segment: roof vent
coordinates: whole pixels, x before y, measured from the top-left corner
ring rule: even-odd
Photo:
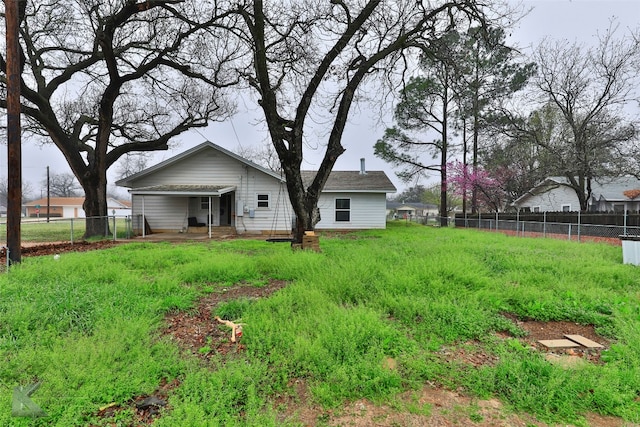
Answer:
[[[361,158],[360,161],[360,173],[361,175],[365,175],[366,173],[365,162],[365,158]]]

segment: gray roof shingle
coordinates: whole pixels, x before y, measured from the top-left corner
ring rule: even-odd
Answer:
[[[384,192],[395,193],[397,190],[386,174],[382,171],[368,171],[363,174],[359,171],[332,171],[323,189],[323,192]],[[302,178],[305,185],[309,185],[317,173],[316,171],[301,171]]]

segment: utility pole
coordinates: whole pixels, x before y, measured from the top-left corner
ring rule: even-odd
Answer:
[[[22,188],[21,151],[21,127],[20,120],[21,106],[20,101],[21,63],[19,43],[19,4],[21,0],[5,0],[6,40],[6,65],[7,87],[7,131],[8,165],[7,234],[7,241],[9,265],[21,262],[21,232]]]
[[[47,173],[47,209],[46,222],[49,223],[50,221],[50,170],[48,165],[46,169]]]

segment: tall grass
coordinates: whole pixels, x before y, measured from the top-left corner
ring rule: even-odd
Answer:
[[[153,424],[159,426],[270,425],[297,425],[279,415],[278,397],[294,393],[293,383],[307,384],[313,403],[329,408],[340,407],[349,399],[368,398],[377,402],[392,400],[397,393],[434,382],[481,397],[497,396],[515,410],[529,412],[544,421],[583,424],[586,411],[620,416],[632,422],[640,422],[640,339],[639,280],[636,267],[622,265],[620,248],[598,244],[516,238],[474,231],[390,224],[390,228],[321,239],[322,253],[291,251],[289,247],[254,240],[176,245],[132,243],[97,252],[25,259],[0,279],[0,352],[5,362],[0,368],[0,407],[10,408],[11,387],[41,380],[42,386],[33,397],[48,413],[48,419],[12,419],[9,410],[0,411],[0,425],[35,426],[131,425],[134,416],[127,410],[106,421],[96,417],[99,408],[112,403],[124,404],[139,395],[152,393],[163,380],[179,379],[180,385],[171,393],[169,410]],[[290,285],[266,299],[232,301],[218,306],[218,313],[243,318],[245,351],[205,362],[184,354],[161,333],[165,313],[192,310],[198,297],[236,283],[261,286],[269,279],[289,280]],[[506,312],[538,320],[566,320],[593,324],[616,342],[604,356],[605,365],[586,365],[569,370],[553,365],[515,339],[500,339],[492,332],[508,330],[515,336],[523,333],[501,314]],[[473,343],[498,361],[478,369],[443,356],[443,350]]]

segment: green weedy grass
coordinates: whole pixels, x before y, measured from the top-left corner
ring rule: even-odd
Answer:
[[[618,415],[631,422],[640,422],[640,303],[638,268],[621,264],[621,248],[598,244],[518,238],[466,230],[412,226],[390,223],[388,230],[375,230],[321,238],[322,253],[291,251],[288,245],[275,245],[255,240],[182,244],[133,243],[97,252],[25,259],[23,263],[0,277],[0,353],[5,363],[0,366],[0,417],[0,425],[37,426],[131,425],[133,414],[127,410],[106,421],[95,417],[99,407],[113,403],[125,405],[135,396],[152,393],[163,379],[181,381],[170,397],[171,408],[154,425],[227,426],[297,425],[295,420],[280,420],[273,406],[279,396],[295,392],[290,384],[301,381],[309,387],[313,401],[328,408],[338,408],[350,399],[368,398],[376,402],[394,402],[399,392],[421,388],[428,380],[484,398],[495,395],[516,411],[530,412],[543,422],[584,424],[584,412]],[[167,312],[192,310],[198,297],[237,283],[262,287],[270,279],[286,280],[291,284],[268,298],[256,300],[241,299],[222,303],[210,314],[244,321],[243,352],[213,359],[209,365],[183,354],[159,332]],[[567,320],[593,324],[617,342],[603,356],[606,364],[564,369],[550,364],[516,339],[498,340],[491,332],[507,330],[515,336],[523,333],[501,314],[505,312],[540,320]],[[50,415],[40,420],[10,418],[11,387],[38,381],[43,385],[33,397]],[[498,362],[478,368],[447,359],[446,351],[467,345],[480,346]],[[429,408],[412,409],[427,414]]]

